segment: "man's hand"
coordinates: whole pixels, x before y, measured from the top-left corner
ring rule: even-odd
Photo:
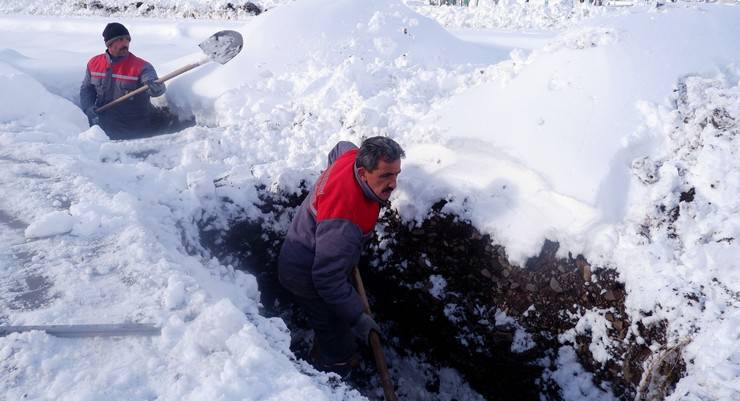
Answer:
[[[95,108],[96,107],[92,106],[88,108],[84,111],[84,112],[88,119],[89,123],[89,124],[92,128],[93,125],[99,125],[99,115],[95,112]]]
[[[363,313],[357,321],[351,328],[354,335],[362,341],[365,345],[369,345],[369,336],[372,330],[373,330],[380,334],[380,328],[370,315]]]
[[[150,88],[146,92],[152,97],[156,97],[160,96],[165,93],[166,88],[165,84],[160,82],[158,82],[155,80],[151,80],[144,83]]]

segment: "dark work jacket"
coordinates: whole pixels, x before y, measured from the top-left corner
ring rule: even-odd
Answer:
[[[381,202],[368,186],[360,180],[354,164],[358,150],[351,142],[339,142],[329,154],[327,169],[323,171],[314,187],[299,208],[290,226],[278,260],[279,277],[283,286],[295,294],[305,298],[322,298],[339,318],[352,324],[357,320],[363,311],[363,305],[350,280],[352,268],[358,263],[364,243],[372,234],[378,218]]]
[[[80,89],[80,101],[81,107],[84,111],[91,107],[98,108],[146,84],[150,84],[150,89],[127,100],[99,114],[100,124],[104,131],[113,139],[120,139],[137,136],[144,131],[148,131],[151,127],[154,116],[154,109],[150,102],[150,96],[161,96],[167,88],[161,83],[157,84],[152,82],[158,78],[156,72],[151,64],[131,53],[123,57],[113,57],[107,52],[91,58],[87,65],[84,79]]]

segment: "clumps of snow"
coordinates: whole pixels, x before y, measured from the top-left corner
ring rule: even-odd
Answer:
[[[72,230],[74,223],[74,218],[68,213],[60,211],[54,211],[43,215],[36,219],[25,229],[25,237],[30,239],[48,237],[56,235],[68,233]]]
[[[484,401],[483,397],[471,390],[467,384],[456,370],[451,368],[443,368],[439,370],[439,392],[435,398],[436,399],[442,401],[453,401],[457,400],[476,401]]]
[[[185,290],[185,285],[184,281],[180,278],[174,275],[169,278],[164,298],[164,306],[168,309],[175,309],[182,305],[185,300],[186,291]]]
[[[440,275],[430,275],[429,280],[431,284],[431,288],[429,289],[429,293],[434,297],[441,300],[444,296],[447,283],[445,279]]]
[[[471,1],[469,6],[445,5],[447,6],[431,5],[427,1],[412,0],[405,0],[407,5],[420,13],[438,21],[441,25],[452,28],[491,28],[520,29],[561,29],[594,16],[603,15],[612,10],[607,7],[596,6],[590,2],[584,2],[572,0],[538,1],[504,0],[483,0]]]
[[[543,377],[552,379],[560,385],[560,392],[564,401],[579,401],[583,400],[606,401],[615,401],[618,399],[611,394],[611,389],[602,384],[606,388],[601,388],[594,385],[594,379],[592,374],[586,371],[581,367],[574,349],[569,346],[564,346],[559,349],[555,370],[546,370]]]
[[[285,3],[292,0],[133,0],[84,0],[76,1],[54,0],[9,0],[0,4],[0,14],[16,14],[72,16],[136,17],[165,18],[206,18],[245,19],[257,15],[266,10]]]
[[[615,43],[619,40],[618,33],[614,28],[606,27],[592,26],[581,28],[573,28],[560,35],[557,40],[552,41],[546,44],[542,49],[544,52],[553,53],[565,49],[580,50],[605,46]]]
[[[458,305],[454,303],[448,303],[444,305],[443,311],[444,315],[448,318],[448,320],[454,323],[461,321],[462,317],[464,314],[464,310]]]
[[[474,401],[484,401],[483,397],[471,389],[459,372],[453,368],[433,366],[431,363],[416,356],[401,356],[393,348],[389,347],[385,350],[389,360],[394,361],[389,371],[396,383],[397,394],[400,399],[415,400],[428,400],[451,401],[457,400]],[[383,396],[380,383],[377,383],[377,389],[374,396],[381,400]]]
[[[519,353],[527,351],[533,348],[536,344],[531,333],[529,333],[519,324],[516,321],[513,317],[507,315],[505,311],[501,310],[497,310],[495,314],[495,325],[514,329],[514,335],[511,347],[511,351],[515,353]],[[524,313],[528,313],[534,310],[533,305]]]
[[[574,328],[567,331],[559,336],[559,342],[564,343],[576,344],[576,336],[582,335],[590,338],[589,350],[594,360],[604,365],[611,357],[611,352],[615,346],[609,336],[608,332],[612,327],[611,323],[606,319],[605,315],[606,311],[596,310],[589,310],[584,313],[577,322]]]
[[[738,340],[738,317],[740,313],[740,276],[738,248],[735,244],[740,233],[740,225],[735,217],[740,210],[740,202],[736,195],[740,189],[738,153],[740,149],[738,140],[740,115],[740,70],[735,63],[714,74],[686,76],[678,80],[671,104],[641,103],[641,110],[645,117],[644,130],[661,138],[666,143],[649,156],[657,171],[652,180],[646,181],[637,173],[633,179],[636,183],[629,199],[637,206],[630,210],[624,225],[619,231],[618,246],[605,254],[618,265],[628,293],[625,304],[631,316],[642,316],[641,311],[653,311],[652,316],[642,319],[647,326],[651,320],[661,319],[667,322],[668,346],[690,341],[683,354],[688,374],[679,381],[671,399],[736,399],[740,382],[736,373],[740,364],[734,356],[740,352]]]
[[[531,334],[521,327],[516,327],[513,338],[511,347],[511,351],[515,353],[521,353],[529,350],[535,347],[536,344]]]

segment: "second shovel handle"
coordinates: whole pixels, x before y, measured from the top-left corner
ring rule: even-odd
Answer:
[[[206,58],[197,62],[186,65],[163,76],[153,82],[162,83],[181,74],[191,70],[210,61],[210,59]],[[149,89],[149,85],[145,85],[100,107],[95,110],[96,114],[109,109],[119,104],[127,99],[143,92]]]

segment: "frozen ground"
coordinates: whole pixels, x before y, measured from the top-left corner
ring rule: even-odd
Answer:
[[[74,106],[86,59],[103,50],[100,35],[105,18],[0,15],[0,272],[0,324],[152,322],[162,326],[164,335],[157,339],[60,340],[32,332],[0,338],[0,387],[9,398],[76,400],[108,399],[361,399],[360,395],[295,359],[288,350],[289,335],[283,321],[260,317],[255,278],[209,258],[199,243],[197,223],[207,214],[220,226],[238,210],[257,218],[255,184],[295,191],[302,179],[314,180],[335,141],[377,134],[391,135],[406,147],[408,156],[394,205],[407,220],[420,219],[438,198],[449,199],[448,207],[490,233],[518,263],[537,252],[545,237],[562,242],[564,251],[583,252],[591,261],[616,267],[626,282],[630,315],[669,319],[670,342],[691,340],[683,355],[689,366],[672,399],[734,400],[740,395],[738,212],[737,120],[740,116],[738,85],[738,7],[714,5],[633,10],[577,24],[563,32],[456,29],[456,36],[396,1],[307,1],[286,4],[246,21],[120,19],[132,33],[132,52],[151,61],[162,75],[197,56],[197,43],[218,29],[238,29],[246,37],[245,51],[225,66],[210,65],[170,83],[166,101],[179,113],[196,115],[200,124],[179,134],[128,142],[110,142],[98,128],[86,128],[84,115]],[[561,351],[562,370],[553,374],[569,400],[586,399],[595,390],[566,372],[581,371],[567,350]],[[448,371],[448,397],[469,394]],[[661,207],[680,210],[675,219],[663,218]],[[233,206],[220,203],[222,195],[235,200]],[[693,201],[680,200],[693,187]],[[420,393],[419,399],[445,396]]]

